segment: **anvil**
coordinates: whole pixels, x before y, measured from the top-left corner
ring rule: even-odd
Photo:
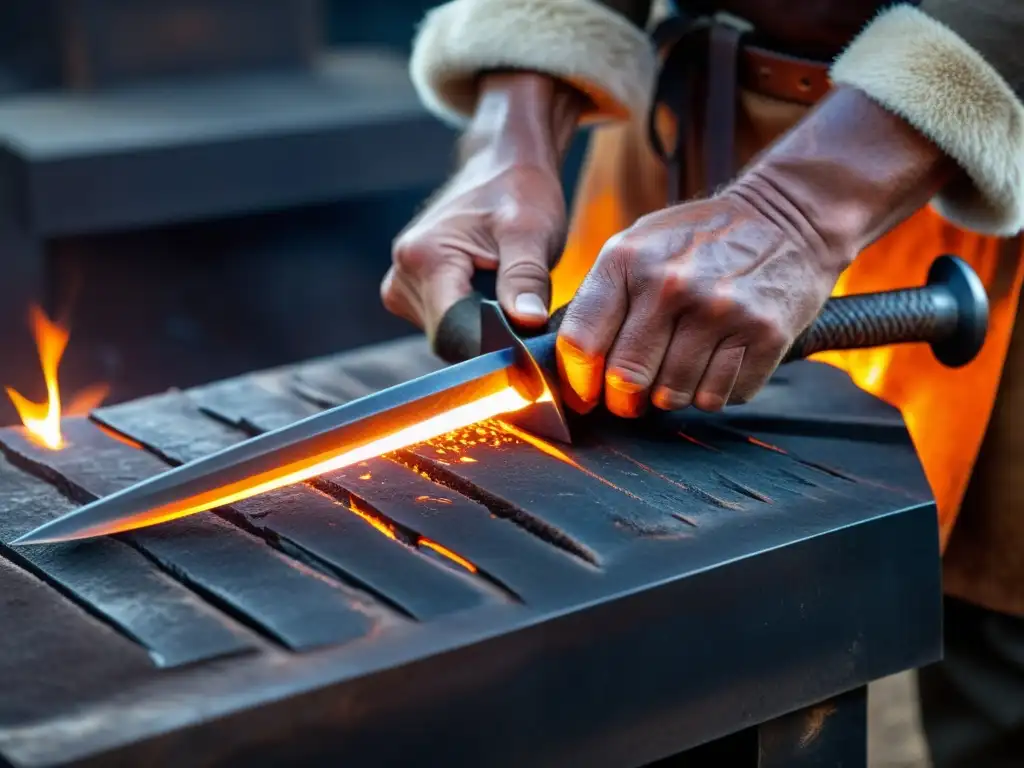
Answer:
[[[132,530],[202,512],[378,456],[496,416],[507,417],[535,435],[569,444],[570,433],[556,383],[555,330],[525,341],[512,330],[497,304],[469,299],[479,313],[484,354],[253,439],[124,490],[50,522],[15,542],[20,545],[66,541]],[[816,320],[795,341],[783,359],[785,363],[821,351],[915,342],[929,342],[939,360],[954,367],[973,360],[985,339],[988,315],[987,297],[978,276],[962,261],[945,255],[935,261],[925,287],[831,299]]]
[[[611,420],[582,423],[561,461],[502,431],[456,453],[446,440],[332,473],[317,483],[277,490],[224,509],[133,532],[60,546],[5,548],[15,536],[81,503],[294,421],[366,390],[340,391],[354,378],[387,387],[396,358],[428,361],[418,341],[103,408],[90,420],[66,421],[67,449],[55,452],[29,442],[18,430],[0,430],[0,499],[9,499],[0,516],[0,646],[0,762],[21,768],[148,766],[439,765],[634,768],[689,750],[734,750],[703,763],[684,754],[685,765],[746,766],[865,765],[865,684],[940,658],[941,588],[935,508],[898,413],[854,387],[844,374],[828,366],[800,361],[782,370],[768,387],[773,410],[765,418],[755,401],[732,414],[687,414],[622,426]],[[808,406],[825,391],[835,408],[808,428]],[[419,544],[434,541],[475,566],[475,573]],[[392,539],[351,509],[385,523]],[[147,450],[113,438],[111,430]]]

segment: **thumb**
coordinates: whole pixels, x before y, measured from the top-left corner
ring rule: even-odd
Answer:
[[[548,321],[551,286],[549,267],[553,248],[553,235],[545,229],[538,228],[498,238],[499,262],[496,291],[498,300],[506,314],[518,325],[529,328],[543,327]]]

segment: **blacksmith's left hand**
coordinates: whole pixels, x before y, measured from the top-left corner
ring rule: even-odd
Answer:
[[[649,403],[663,410],[676,410],[692,405],[706,412],[749,400],[766,382],[796,337],[817,316],[840,275],[860,249],[927,202],[949,175],[948,163],[935,146],[905,122],[853,89],[839,88],[718,195],[708,199],[670,207],[644,217],[607,242],[569,306],[560,327],[557,346],[563,393],[568,406],[583,413],[601,402],[616,416],[637,417]]]

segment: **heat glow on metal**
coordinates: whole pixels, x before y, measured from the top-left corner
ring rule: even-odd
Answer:
[[[480,398],[430,416],[349,450],[296,470],[281,469],[280,474],[262,475],[260,479],[241,482],[217,492],[195,497],[178,505],[170,505],[154,510],[152,519],[142,521],[142,526],[165,522],[241,501],[250,497],[295,484],[410,446],[497,416],[521,410],[532,403],[510,386]],[[137,519],[130,523],[131,528],[141,527]]]

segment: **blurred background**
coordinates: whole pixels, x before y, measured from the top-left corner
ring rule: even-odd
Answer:
[[[0,16],[0,383],[41,402],[46,392],[27,316],[35,303],[71,330],[60,369],[61,391],[70,395],[98,382],[109,386],[108,403],[318,356],[414,332],[413,328],[383,311],[377,289],[390,260],[390,241],[451,169],[455,134],[423,111],[407,78],[407,60],[416,25],[432,3],[425,0],[393,0],[383,3],[336,0],[4,0]],[[567,165],[567,182],[574,180],[586,138],[580,137]],[[0,425],[17,421],[8,398],[0,398]]]

